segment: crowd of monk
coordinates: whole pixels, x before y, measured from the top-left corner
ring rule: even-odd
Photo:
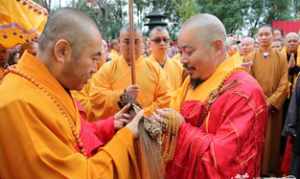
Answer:
[[[297,77],[300,70],[300,39],[296,31],[283,35],[280,30],[264,25],[259,28],[255,37],[243,37],[239,39],[228,38],[223,23],[215,16],[208,14],[200,14],[193,16],[182,24],[176,41],[171,41],[167,28],[158,26],[152,29],[146,38],[136,26],[131,33],[127,25],[120,30],[118,38],[106,43],[93,20],[78,10],[70,8],[62,8],[50,14],[43,32],[36,43],[30,44],[27,49],[17,53],[0,45],[0,179],[22,178],[29,179],[35,178],[110,179],[130,179],[151,178],[152,174],[146,172],[149,166],[141,164],[140,159],[144,155],[138,152],[140,130],[139,125],[141,119],[158,121],[163,124],[170,116],[178,123],[178,132],[167,135],[176,136],[176,143],[172,143],[174,152],[171,159],[164,161],[160,171],[162,178],[170,179],[245,178],[292,175],[300,179],[300,127],[298,107],[300,103],[300,81]],[[129,99],[142,110],[133,115],[128,112],[134,104],[120,105],[121,99]],[[131,52],[134,52],[136,83],[132,85],[131,76]],[[134,50],[129,48],[131,40],[134,44]]]

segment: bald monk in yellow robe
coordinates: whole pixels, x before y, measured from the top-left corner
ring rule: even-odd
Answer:
[[[86,111],[88,120],[96,120],[100,118],[104,118],[110,116],[119,110],[118,102],[120,101],[120,97],[125,95],[129,96],[137,101],[139,105],[145,109],[145,114],[148,115],[154,110],[158,108],[167,107],[169,104],[170,98],[166,80],[162,70],[158,65],[145,59],[142,55],[142,46],[143,42],[141,33],[138,30],[134,33],[135,37],[135,55],[136,85],[131,85],[131,72],[129,56],[129,35],[128,28],[126,27],[120,31],[120,51],[122,55],[104,64],[93,76],[85,88],[89,88],[88,93],[78,99],[78,94],[73,96],[79,101]]]
[[[80,179],[137,179],[141,178],[138,168],[134,147],[134,138],[138,133],[137,124],[143,113],[138,114],[126,127],[118,131],[112,139],[92,157],[86,157],[79,134],[81,125],[78,111],[70,95],[69,90],[74,89],[79,90],[96,70],[96,66],[101,50],[101,43],[102,39],[96,25],[89,17],[77,10],[67,8],[58,10],[50,16],[45,29],[40,38],[38,52],[36,57],[26,52],[16,66],[9,69],[9,73],[4,77],[0,89],[0,167],[0,178],[7,179],[17,178],[32,179],[57,179],[61,178]]]
[[[110,47],[110,51],[109,56],[110,60],[115,59],[117,59],[120,55],[119,50],[120,52],[119,41],[117,39],[113,39],[111,42]]]
[[[254,51],[254,42],[255,42],[253,38],[251,37],[244,37],[243,39],[242,37],[240,44],[239,43],[240,50],[239,52],[240,54],[243,59],[247,57],[247,55],[248,55],[252,52]]]
[[[167,58],[167,51],[169,44],[169,34],[167,30],[165,28],[161,27],[154,27],[156,28],[152,29],[149,35],[150,41],[149,45],[151,50],[151,55],[146,59],[156,63],[157,63],[162,67],[164,71],[171,90],[172,91],[178,89],[181,85],[183,81],[182,76],[183,78],[183,69],[182,65],[179,60],[175,59],[179,57],[174,57],[170,59]]]
[[[299,72],[300,72],[300,47],[299,42],[300,42],[298,33],[290,32],[285,37],[285,46],[282,50],[283,54],[286,56],[288,63],[288,67],[289,77],[290,87],[289,92],[290,96],[293,89],[293,87]]]
[[[272,38],[272,28],[268,26],[262,26],[258,31],[258,37],[260,48],[249,55],[248,60],[252,60],[251,73],[253,76],[259,83],[262,87],[265,95],[267,99],[269,114],[265,144],[263,160],[262,174],[267,176],[272,175],[278,175],[279,170],[280,156],[279,150],[280,148],[280,141],[282,121],[282,106],[287,96],[288,86],[288,67],[286,58],[283,54],[278,51],[271,48]]]

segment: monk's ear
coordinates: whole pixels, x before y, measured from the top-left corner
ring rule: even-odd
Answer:
[[[65,61],[71,58],[72,50],[71,45],[67,40],[63,39],[59,39],[54,45],[54,56],[57,62],[61,63],[65,63]]]
[[[211,45],[213,49],[214,49],[216,53],[222,52],[225,48],[225,45],[223,41],[221,40],[216,40],[214,41],[213,41]]]

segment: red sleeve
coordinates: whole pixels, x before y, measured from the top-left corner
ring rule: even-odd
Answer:
[[[100,140],[105,144],[106,143],[112,138],[115,133],[114,124],[114,117],[110,117],[106,119],[101,119],[94,122],[92,122],[93,127],[95,130],[95,134],[99,139]]]
[[[265,101],[261,100],[257,102],[255,97],[248,97],[241,95],[232,93],[223,97],[212,106],[210,116],[208,120],[209,128],[208,126],[209,133],[204,127],[206,122],[199,128],[186,123],[183,124],[180,129],[178,139],[174,160],[167,166],[167,178],[193,178],[196,174],[198,178],[230,178],[239,174],[243,174],[247,173],[250,177],[259,176],[260,161],[262,152],[265,127],[267,116]],[[210,131],[210,127],[214,129]]]

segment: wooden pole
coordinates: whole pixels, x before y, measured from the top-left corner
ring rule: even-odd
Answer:
[[[129,22],[129,26],[130,42],[129,46],[130,44],[129,52],[130,56],[131,74],[131,80],[132,84],[136,84],[136,80],[135,63],[135,32],[134,25],[133,8],[133,0],[128,0],[128,8]]]

